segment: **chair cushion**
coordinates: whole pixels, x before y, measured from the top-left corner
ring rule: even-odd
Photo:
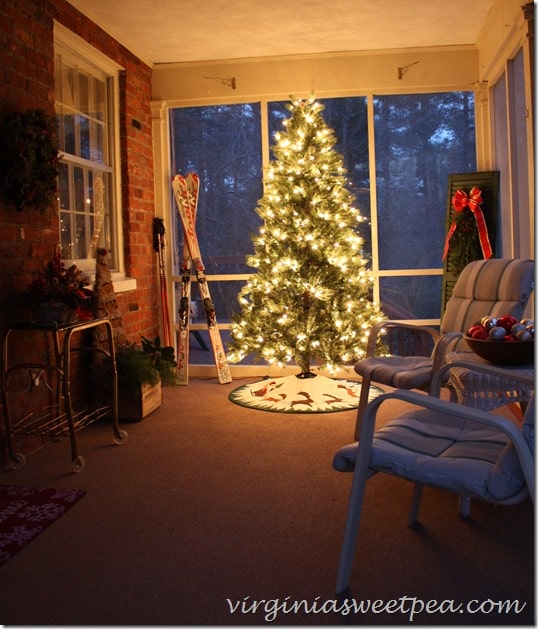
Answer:
[[[431,379],[432,362],[431,358],[423,356],[395,356],[379,357],[375,356],[366,358],[358,362],[355,366],[355,371],[362,376],[370,375],[372,381],[398,388],[407,389],[428,387]]]
[[[450,424],[439,421],[439,414],[428,409],[420,409],[408,412],[389,422],[375,433],[369,466],[371,470],[384,472],[405,478],[413,482],[439,487],[458,494],[481,498],[488,501],[507,501],[520,495],[525,488],[524,478],[515,450],[505,435],[493,428],[463,420],[450,420]],[[354,443],[339,450],[334,457],[333,468],[339,471],[353,471],[358,445]],[[436,416],[436,423],[426,420]]]
[[[533,288],[534,276],[534,264],[533,260],[511,259],[493,259],[470,262],[460,274],[442,318],[440,329],[441,333],[455,331],[464,332],[486,314],[497,316],[504,314],[511,314],[519,319],[522,315]]]

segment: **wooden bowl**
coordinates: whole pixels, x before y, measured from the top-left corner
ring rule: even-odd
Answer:
[[[474,339],[464,334],[464,338],[472,351],[482,358],[494,364],[501,365],[528,365],[533,363],[534,359],[534,340],[528,341],[498,341]]]

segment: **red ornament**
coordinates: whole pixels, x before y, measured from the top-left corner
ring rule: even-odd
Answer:
[[[518,321],[516,317],[509,315],[503,315],[499,319],[498,318],[497,325],[503,327],[509,333],[511,329],[513,325],[514,325],[519,322]]]
[[[480,329],[474,331],[472,335],[471,334],[472,338],[476,339],[480,339],[484,340],[489,338],[489,335],[487,330],[481,327],[480,328]]]
[[[468,336],[472,337],[474,332],[478,330],[484,329],[482,325],[477,324],[472,326],[467,330],[467,336]]]

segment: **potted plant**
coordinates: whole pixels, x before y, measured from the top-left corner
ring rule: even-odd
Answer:
[[[163,386],[178,385],[177,364],[175,357],[174,348],[170,346],[162,346],[159,335],[152,341],[143,336],[141,337],[142,351],[147,354],[150,362],[158,371]]]
[[[118,410],[120,420],[139,421],[158,408],[162,403],[162,385],[168,386],[177,384],[177,364],[175,360],[173,347],[162,346],[158,336],[152,341],[143,336],[141,346],[131,343],[124,343],[116,347],[116,363],[118,375]]]

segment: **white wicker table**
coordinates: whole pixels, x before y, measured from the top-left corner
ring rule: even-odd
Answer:
[[[478,372],[466,367],[455,367],[451,370],[451,374],[448,386],[455,395],[459,404],[490,411],[505,405],[524,404],[529,401],[534,389],[534,385],[521,383],[510,378],[511,374],[521,374],[534,378],[534,364],[519,366],[499,366],[506,373],[506,377],[499,377]],[[452,363],[464,361],[468,363],[492,364],[478,356],[473,352],[452,352],[447,354],[446,359],[447,363]]]

